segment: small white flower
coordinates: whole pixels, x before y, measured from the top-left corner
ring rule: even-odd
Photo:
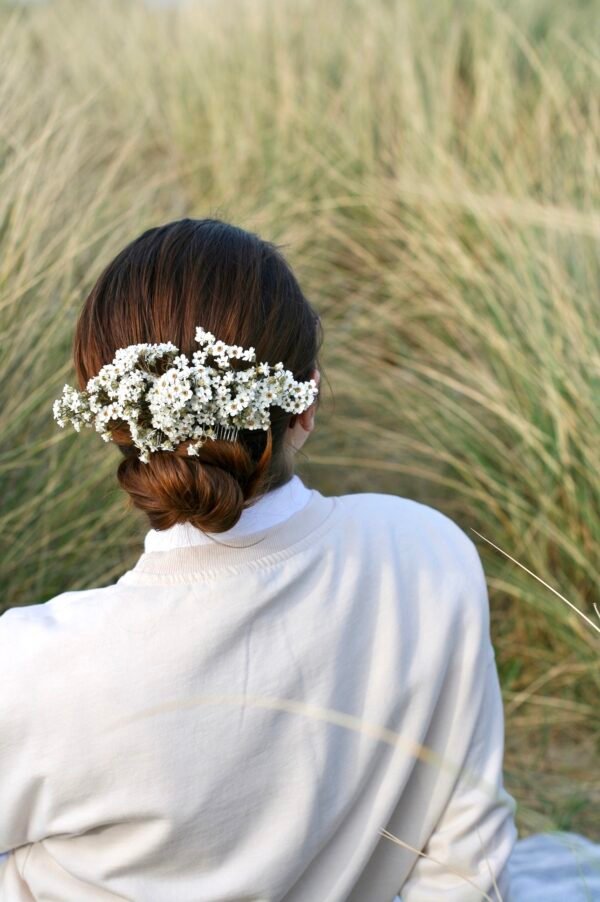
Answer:
[[[233,415],[239,413],[242,407],[237,397],[227,404],[225,410],[227,414],[231,414]]]

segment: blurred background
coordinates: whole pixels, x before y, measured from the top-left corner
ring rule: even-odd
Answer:
[[[137,561],[148,524],[128,507],[115,479],[119,451],[90,430],[78,435],[55,427],[50,404],[73,379],[70,341],[80,305],[105,263],[145,228],[185,216],[222,218],[280,244],[324,323],[322,399],[317,429],[297,458],[299,476],[323,493],[384,492],[407,496],[436,507],[456,520],[478,546],[488,579],[493,637],[506,710],[506,787],[517,798],[520,835],[552,829],[574,830],[600,842],[598,757],[600,750],[598,632],[518,563],[558,590],[600,627],[593,603],[600,602],[600,305],[599,300],[600,0],[430,0],[199,0],[188,2],[0,2],[0,609],[43,602],[63,592],[110,584]]]

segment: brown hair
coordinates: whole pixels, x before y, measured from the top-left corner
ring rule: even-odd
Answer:
[[[117,349],[135,343],[173,342],[189,358],[200,347],[195,341],[196,326],[201,326],[226,343],[256,348],[256,362],[284,363],[298,381],[307,381],[318,364],[317,356],[323,339],[320,319],[304,294],[278,246],[240,228],[215,219],[184,219],[147,230],[123,249],[104,270],[85,301],[75,329],[72,351],[80,389],[106,364],[111,362]],[[237,523],[243,510],[265,493],[288,482],[293,475],[293,461],[284,447],[285,430],[294,425],[296,416],[272,406],[270,430],[240,430],[236,443],[208,439],[195,457],[187,455],[187,443],[180,444],[174,452],[155,451],[147,464],[140,461],[126,422],[111,421],[111,434],[124,456],[116,472],[120,485],[129,495],[134,506],[146,513],[153,528],[160,530],[185,521],[208,532],[225,532]]]

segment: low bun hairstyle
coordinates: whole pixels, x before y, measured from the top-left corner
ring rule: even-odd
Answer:
[[[190,358],[199,347],[194,338],[199,325],[226,343],[255,348],[257,363],[282,361],[297,381],[308,381],[319,364],[318,355],[322,341],[321,322],[277,246],[245,230],[215,219],[185,219],[147,230],[123,249],[103,271],[85,301],[75,329],[72,349],[79,388],[115,357],[116,350],[129,344],[171,342]],[[225,532],[237,523],[243,510],[267,492],[288,482],[293,477],[293,461],[284,444],[287,429],[293,426],[297,417],[275,406],[270,409],[270,430],[239,430],[237,441],[207,440],[196,456],[188,456],[185,441],[174,450],[151,453],[148,464],[140,461],[126,422],[111,421],[111,435],[124,457],[117,469],[117,479],[135,507],[147,514],[151,527],[160,531],[186,521],[204,531],[214,533]]]

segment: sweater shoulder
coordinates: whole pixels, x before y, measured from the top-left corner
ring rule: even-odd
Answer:
[[[462,605],[475,605],[481,608],[484,619],[488,617],[489,605],[484,570],[477,546],[467,533],[457,522],[437,508],[407,497],[381,493],[356,493],[337,497],[342,507],[344,530],[359,530],[373,553],[386,556],[396,555],[414,577],[427,579],[430,583],[451,584],[456,588],[455,594],[463,597]]]
[[[61,654],[66,651],[64,644],[72,641],[75,647],[78,640],[99,624],[106,603],[114,596],[116,587],[112,585],[107,587],[63,592],[45,602],[9,608],[0,615],[0,658],[8,668],[19,662],[21,666],[36,668],[41,660],[48,664],[50,652],[61,648]]]
[[[457,522],[437,508],[407,497],[383,493],[357,493],[337,496],[339,502],[343,507],[346,521],[362,524],[365,529],[381,532],[382,528],[386,530],[396,538],[413,539],[415,545],[420,545],[424,553],[438,551],[446,547],[463,563],[469,562],[474,563],[479,556],[476,546],[465,530]]]

